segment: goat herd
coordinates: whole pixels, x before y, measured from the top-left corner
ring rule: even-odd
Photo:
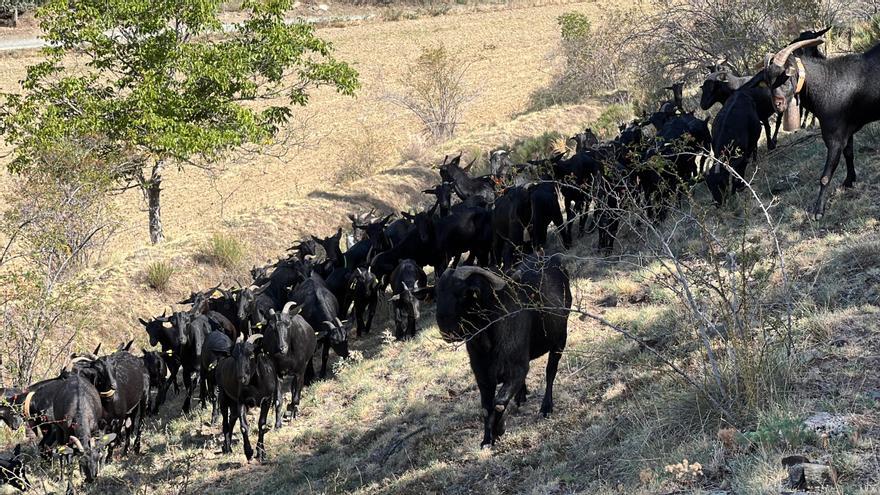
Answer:
[[[672,86],[674,98],[650,116],[621,126],[619,137],[601,144],[589,130],[574,137],[577,149],[569,159],[561,155],[516,165],[503,150],[490,153],[491,175],[473,177],[457,156],[439,166],[441,184],[424,192],[435,197],[431,208],[396,219],[349,215],[353,230],[364,234],[345,251],[341,251],[342,228],[328,238],[311,237],[298,242],[290,256],[264,268],[254,268],[252,285],[230,289],[215,287],[185,299],[190,309],[141,321],[155,350],[137,357],[129,352],[130,342],[111,354],[99,356],[99,351],[74,356],[70,367],[59,375],[21,390],[5,389],[0,415],[13,429],[23,420],[40,439],[39,448],[44,458],[58,457],[68,465],[75,454],[86,481],[94,480],[115,447],[139,451],[141,426],[146,415],[157,412],[180,373],[184,387],[183,412],[189,413],[196,383],[202,407],[211,402],[213,423],[222,414],[223,452],[231,452],[232,427],[239,421],[245,457],[264,459],[264,432],[270,407],[274,406],[275,428],[282,427],[282,379],[290,379],[291,400],[286,412],[295,417],[303,388],[314,379],[313,357],[321,347],[320,377],[325,378],[330,350],[347,359],[349,332],[353,326],[358,337],[370,332],[380,295],[389,287],[397,339],[416,335],[420,301],[435,301],[438,330],[447,342],[465,342],[480,393],[484,424],[483,446],[491,446],[502,433],[510,400],[520,403],[526,398],[525,382],[530,360],[549,353],[541,412],[546,415],[553,411],[552,389],[558,363],[566,343],[568,315],[572,302],[568,278],[558,255],[544,256],[549,224],[555,224],[565,249],[571,247],[574,222],[579,223],[579,233],[597,231],[599,250],[611,252],[626,191],[650,221],[662,221],[672,201],[680,201],[681,191],[702,174],[717,203],[743,185],[728,170],[743,176],[749,159],[754,156],[762,124],[772,148],[769,120],[773,115],[789,129],[797,126],[802,106],[819,118],[828,153],[815,213],[821,216],[827,184],[843,152],[847,165],[846,186],[854,181],[852,134],[880,116],[879,49],[828,60],[817,50],[824,32],[808,32],[765,61],[765,68],[753,77],[739,77],[717,65],[703,84],[701,107],[724,103],[712,126],[682,108],[682,84]],[[0,464],[3,480],[21,489],[28,487],[19,446]],[[246,411],[259,406],[256,449],[251,445]],[[429,287],[425,267],[433,266],[435,285]],[[716,162],[704,171],[710,146]]]

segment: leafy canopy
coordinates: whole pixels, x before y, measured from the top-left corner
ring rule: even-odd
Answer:
[[[245,144],[268,142],[291,116],[292,107],[307,105],[311,88],[328,84],[342,94],[351,95],[358,86],[356,70],[333,58],[331,45],[316,36],[312,25],[285,22],[285,11],[291,7],[291,0],[247,0],[243,6],[250,13],[247,20],[235,25],[223,25],[218,18],[220,0],[49,0],[37,15],[49,46],[44,49],[46,60],[29,68],[22,85],[23,94],[5,94],[5,113],[0,124],[8,142],[16,147],[11,169],[18,172],[32,165],[42,150],[50,149],[55,143],[84,136],[100,136],[110,153],[122,151],[148,159],[174,159],[180,164],[197,157],[209,160],[228,149]],[[136,172],[121,170],[120,175]]]

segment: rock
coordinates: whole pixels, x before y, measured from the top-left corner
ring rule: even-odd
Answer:
[[[841,414],[833,414],[825,412],[817,412],[804,421],[804,427],[820,436],[825,435],[829,437],[842,436],[846,435],[849,431],[849,416]]]
[[[789,469],[789,477],[786,484],[788,488],[799,490],[805,490],[814,487],[833,484],[837,478],[837,474],[833,467],[824,464],[806,463],[793,465]]]
[[[615,294],[611,294],[597,302],[597,306],[602,307],[616,307],[618,304],[618,298]]]
[[[322,11],[329,11],[330,8],[328,4],[325,4],[323,3],[318,5],[318,9]]]
[[[648,291],[644,288],[640,288],[639,290],[629,296],[629,302],[632,304],[640,304],[648,302],[649,296]]]

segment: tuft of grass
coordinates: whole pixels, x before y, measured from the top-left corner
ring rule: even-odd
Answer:
[[[161,292],[166,289],[171,278],[174,274],[176,270],[170,262],[164,261],[156,261],[149,264],[146,269],[146,279],[149,286],[154,289]]]
[[[236,238],[230,235],[215,233],[211,238],[207,247],[206,256],[218,265],[228,269],[238,266],[244,257],[245,249],[242,243]]]

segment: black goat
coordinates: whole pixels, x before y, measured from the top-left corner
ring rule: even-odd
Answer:
[[[211,415],[211,426],[216,423],[218,412],[218,400],[217,385],[215,381],[213,371],[219,361],[224,358],[230,355],[233,342],[225,333],[215,330],[208,334],[205,340],[200,360],[200,396],[202,408],[206,406],[206,400],[210,400],[212,408]]]
[[[412,259],[422,266],[432,266],[437,270],[442,263],[430,236],[430,229],[425,227],[431,222],[437,208],[436,204],[430,210],[418,213],[414,215],[404,212],[400,213],[414,224],[421,224],[424,228],[412,228],[402,240],[389,250],[378,254],[371,260],[370,265],[372,271],[379,279],[382,286],[386,287],[391,274],[401,260],[406,259]]]
[[[349,354],[348,343],[348,335],[349,325],[340,321],[340,307],[337,299],[322,280],[316,275],[295,287],[290,296],[290,300],[296,302],[298,306],[302,307],[301,315],[318,334],[318,341],[323,345],[320,377],[325,379],[329,354],[331,348],[343,359],[348,358]]]
[[[369,266],[366,268],[356,268],[351,275],[349,289],[351,294],[350,298],[353,302],[357,336],[360,337],[364,334],[369,334],[375,316],[378,300],[379,280],[372,272]]]
[[[452,208],[452,201],[453,187],[451,183],[443,182],[431,189],[423,190],[422,193],[432,195],[436,197],[436,205],[438,209],[438,212],[441,217],[449,216]]]
[[[275,427],[280,429],[282,422],[282,398],[283,394],[281,384],[282,377],[291,376],[291,403],[288,408],[295,418],[303,388],[309,384],[313,378],[314,371],[313,364],[313,356],[317,346],[317,338],[311,325],[299,314],[301,307],[294,307],[296,303],[288,302],[280,313],[271,312],[270,321],[265,333],[262,345],[265,352],[273,361],[278,377],[277,395],[275,400],[276,408],[276,418]]]
[[[786,111],[788,128],[799,119],[800,105],[813,113],[819,120],[822,134],[827,150],[825,165],[821,176],[819,193],[813,209],[814,217],[819,220],[824,214],[826,203],[826,190],[843,154],[848,171],[842,186],[851,188],[855,180],[853,135],[867,124],[880,119],[880,88],[876,83],[880,75],[880,43],[866,52],[828,59],[820,56],[814,48],[823,43],[822,39],[806,39],[789,45],[768,59],[764,73],[766,82],[771,85],[777,111]]]
[[[478,207],[471,207],[458,209],[450,215],[442,218],[434,215],[417,215],[414,219],[414,224],[422,242],[427,246],[433,246],[429,255],[433,257],[431,264],[435,269],[435,273],[438,278],[449,265],[450,260],[455,259],[456,264],[463,253],[468,252],[470,261],[476,259],[478,263],[488,264],[490,253],[489,247],[492,239],[491,220],[491,214],[486,208]]]
[[[481,177],[472,177],[468,175],[468,171],[474,162],[463,168],[459,167],[461,155],[448,161],[444,158],[444,162],[439,169],[442,181],[451,183],[457,196],[463,201],[467,201],[471,198],[478,198],[484,204],[492,204],[495,198],[495,184],[493,179],[489,176]]]
[[[21,391],[8,390],[5,395],[4,420],[11,426],[17,428],[19,415],[25,422],[27,426],[40,440],[38,446],[42,457],[48,459],[50,455],[49,449],[61,441],[53,422],[53,410],[54,400],[59,390],[63,386],[66,375],[60,377],[41,381],[33,384]]]
[[[390,249],[391,243],[386,233],[386,227],[393,216],[393,213],[381,219],[370,223],[363,223],[352,215],[348,215],[355,230],[362,230],[364,233],[364,238],[369,241],[370,248],[375,253]]]
[[[415,296],[414,291],[427,286],[427,276],[422,268],[414,261],[410,259],[404,259],[400,263],[391,274],[391,286],[393,295],[391,299],[395,324],[395,336],[398,341],[405,338],[408,333],[411,338],[416,336],[416,324],[420,316],[418,300]]]
[[[259,286],[254,285],[240,288],[238,292],[238,296],[237,318],[244,324],[246,328],[254,329],[258,329],[266,324],[269,311],[275,309],[275,300],[265,293],[271,283],[267,280],[263,285]]]
[[[707,110],[717,103],[725,105],[731,95],[753,78],[748,76],[740,77],[725,71],[720,71],[709,74],[703,84],[700,105],[701,109]],[[752,98],[755,102],[760,122],[763,126],[766,136],[768,150],[774,150],[777,144],[779,130],[783,121],[781,113],[775,111],[770,90],[765,86],[752,91]],[[776,125],[772,135],[769,120],[776,113]]]
[[[75,371],[90,381],[99,392],[103,409],[103,419],[110,422],[111,428],[117,435],[123,435],[124,444],[123,455],[127,454],[131,438],[131,430],[134,430],[134,452],[140,453],[140,438],[143,421],[146,414],[149,395],[149,376],[142,359],[137,357],[126,351],[118,351],[110,355],[98,357],[92,356],[75,358],[73,362]]]
[[[738,89],[727,101],[721,111],[717,114],[713,123],[713,136],[712,147],[716,162],[706,175],[706,183],[717,205],[722,204],[732,176],[722,164],[727,163],[740,177],[744,177],[749,160],[756,154],[761,128],[760,115],[758,109],[758,100],[762,98],[766,88],[756,87],[751,84]],[[742,183],[738,180],[733,183],[732,191],[739,189]],[[760,97],[755,99],[756,93]]]
[[[154,351],[149,351],[142,349],[144,365],[147,371],[149,379],[150,395],[150,400],[148,406],[148,411],[153,414],[158,413],[158,409],[165,401],[167,397],[167,391],[170,385],[168,378],[170,376],[170,372],[162,353]],[[152,398],[152,389],[156,388],[156,397],[154,401]]]
[[[160,354],[168,370],[164,385],[166,392],[169,387],[173,385],[175,393],[179,393],[179,386],[177,382],[177,376],[181,365],[179,353],[174,352],[176,345],[176,331],[170,317],[167,317],[164,312],[163,315],[148,321],[138,317],[139,322],[144,326],[149,338],[150,346],[154,347],[161,343],[162,350]],[[157,400],[156,408],[160,405]],[[163,404],[165,395],[163,395]]]
[[[586,212],[592,199],[591,192],[594,182],[601,170],[601,164],[598,156],[589,147],[578,152],[566,160],[560,154],[549,160],[552,170],[554,179],[559,182],[562,197],[566,216],[565,235],[567,239],[572,239],[572,232],[574,223],[577,217],[580,217],[579,226],[579,236],[584,233],[587,219]]]
[[[559,362],[566,343],[568,313],[572,300],[568,277],[557,258],[531,258],[516,266],[509,279],[479,267],[460,267],[444,275],[436,285],[437,311],[436,318],[441,334],[446,341],[465,342],[470,361],[480,392],[484,426],[483,447],[491,446],[504,432],[504,419],[510,400],[516,398],[517,404],[525,400],[525,383],[530,361],[549,352],[546,374],[546,388],[540,412],[546,416],[553,412],[552,388]],[[495,393],[499,382],[502,387]]]
[[[183,412],[189,414],[191,406],[191,400],[194,387],[193,375],[199,371],[201,351],[204,339],[212,329],[210,321],[203,315],[194,316],[188,312],[176,312],[170,317],[161,317],[149,322],[139,319],[145,327],[149,336],[151,347],[161,343],[162,352],[170,371],[169,381],[176,386],[176,377],[178,370],[182,369],[183,381],[186,393],[183,405]]]
[[[92,482],[99,474],[107,457],[107,446],[116,439],[113,433],[104,435],[100,434],[99,421],[104,415],[99,392],[89,380],[77,373],[71,373],[65,378],[55,394],[52,407],[54,426],[58,431],[59,438],[69,439],[64,442],[73,447],[81,455],[79,463],[82,472],[87,482]]]
[[[240,339],[233,347],[231,356],[223,358],[216,366],[214,372],[220,391],[219,404],[223,418],[223,433],[224,437],[222,451],[226,453],[231,453],[232,430],[237,420],[240,424],[244,453],[249,462],[255,454],[249,439],[249,427],[247,417],[248,407],[260,407],[258,423],[258,438],[256,446],[257,456],[261,462],[265,461],[264,435],[268,412],[277,394],[278,380],[276,370],[270,357],[256,349],[255,343],[264,337],[260,334],[254,334],[246,340]]]
[[[493,236],[492,245],[494,262],[499,265],[507,267],[511,266],[519,254],[530,251],[531,223],[531,207],[530,194],[527,186],[514,186],[505,190],[495,203],[492,215],[492,230]]]

